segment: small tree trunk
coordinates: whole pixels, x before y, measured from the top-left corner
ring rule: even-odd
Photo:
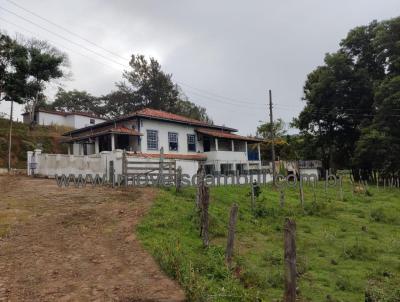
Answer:
[[[228,230],[228,234],[226,252],[225,257],[228,267],[231,268],[231,264],[233,255],[234,243],[235,233],[235,229],[238,213],[238,208],[237,204],[233,204],[230,211],[229,225]]]
[[[284,302],[296,302],[296,278],[297,274],[296,265],[296,243],[295,241],[296,225],[294,221],[286,217],[284,228],[284,249],[285,271],[285,285]]]
[[[8,171],[10,174],[11,170],[11,160],[12,142],[12,134],[13,116],[13,106],[14,102],[12,99],[11,102],[10,116],[9,125],[9,138],[8,155]]]

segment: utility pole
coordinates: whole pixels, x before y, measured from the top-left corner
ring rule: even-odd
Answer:
[[[8,157],[8,171],[10,174],[11,170],[11,155],[12,137],[12,130],[13,106],[13,100],[11,100],[10,118],[9,125],[9,140]]]
[[[269,107],[271,131],[271,139],[272,157],[272,164],[273,182],[274,187],[276,183],[275,158],[275,147],[274,142],[275,136],[274,129],[273,116],[273,112],[272,107],[273,109],[272,100],[272,92],[273,91],[269,90]]]

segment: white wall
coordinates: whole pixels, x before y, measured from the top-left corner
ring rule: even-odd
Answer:
[[[187,125],[183,125],[161,121],[150,120],[146,119],[141,119],[142,122],[140,127],[140,131],[143,135],[141,141],[141,149],[143,153],[159,153],[160,148],[163,147],[164,149],[164,153],[189,154],[196,154],[196,152],[192,152],[188,151],[187,140],[187,134],[192,134],[196,135],[196,151],[203,152],[203,147],[202,142],[197,141],[197,135],[195,131],[195,127]],[[158,150],[149,150],[147,147],[147,130],[158,130]],[[178,151],[169,151],[168,132],[174,132],[178,133]]]
[[[52,178],[56,175],[60,176],[64,174],[66,176],[73,174],[76,178],[79,174],[85,177],[92,174],[93,178],[96,174],[109,176],[110,161],[114,162],[115,176],[122,175],[123,152],[120,150],[115,150],[114,152],[104,151],[99,154],[87,155],[89,156],[77,155],[47,154],[42,154],[40,150],[35,150],[35,152],[27,151],[27,174],[31,176],[31,162],[36,163],[35,175]],[[176,160],[176,167],[182,167],[182,174],[188,174],[191,180],[197,172],[199,165],[199,161],[189,160]],[[152,159],[134,156],[133,161],[152,162],[159,162],[159,158],[152,158]],[[259,177],[247,175],[248,176],[240,176],[240,183],[244,184],[246,178],[248,183]],[[268,182],[272,179],[270,175],[260,176],[260,182]],[[220,176],[220,185],[224,185],[224,177]],[[231,176],[226,184],[232,184]],[[138,170],[138,173],[143,172],[143,170]],[[235,183],[237,178],[235,175]]]
[[[105,121],[105,119],[87,117],[87,116],[76,115],[76,114],[64,116],[63,115],[55,114],[44,112],[37,112],[38,117],[38,121],[37,121],[39,125],[60,125],[69,127],[74,128],[81,128],[92,125],[90,123],[90,119],[94,119],[96,125]]]
[[[61,115],[47,113],[45,112],[40,112],[41,111],[37,112],[37,114],[38,117],[37,122],[40,125],[63,125],[67,126],[66,124],[65,117]]]
[[[102,119],[96,118],[79,115],[70,115],[67,117],[73,117],[73,125],[70,127],[73,127],[77,129],[80,128],[86,127],[94,124],[90,124],[90,120],[93,119],[95,120],[95,124],[97,124],[104,122],[106,120]]]
[[[317,180],[319,179],[319,175],[318,170],[317,168],[302,168],[298,169],[300,170],[300,175],[315,175],[317,176]]]
[[[114,162],[115,175],[122,174],[122,160],[123,154],[121,150],[115,150],[114,152],[104,151],[99,154],[87,155],[88,156],[80,155],[48,154],[41,153],[40,149],[34,151],[36,152],[28,151],[27,169],[28,175],[31,175],[30,166],[32,162],[36,163],[35,175],[43,176],[52,178],[56,175],[66,175],[73,174],[77,177],[80,173],[84,177],[89,174],[93,176],[97,174],[102,175],[106,173],[108,177],[109,171],[110,161]]]

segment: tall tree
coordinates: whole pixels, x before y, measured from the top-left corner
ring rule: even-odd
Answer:
[[[117,83],[117,90],[101,98],[105,104],[105,110],[111,117],[129,113],[147,107],[166,111],[184,115],[193,118],[207,121],[211,121],[207,115],[205,109],[190,102],[177,84],[172,81],[172,75],[166,73],[161,69],[161,65],[153,58],[147,59],[142,55],[132,55],[130,63],[131,70],[126,70],[123,74],[124,81]]]
[[[15,40],[9,37],[8,35],[0,33],[0,101],[13,101],[19,103],[23,103],[26,92],[26,83],[28,75],[28,68],[27,59],[28,53],[26,48]]]
[[[396,113],[400,113],[399,96],[400,52],[400,17],[382,22],[373,21],[369,25],[358,27],[350,31],[346,38],[342,40],[339,50],[335,53],[326,55],[324,65],[319,67],[308,75],[304,88],[304,99],[307,104],[295,122],[298,128],[304,133],[314,136],[320,147],[323,163],[326,168],[336,168],[349,167],[357,170],[361,168],[366,170],[370,176],[373,169],[388,169],[397,165],[392,155],[399,148],[399,119]]]
[[[9,116],[9,127],[8,170],[11,170],[12,125],[14,102],[22,103],[26,92],[27,74],[28,70],[27,65],[27,52],[26,48],[15,41],[15,40],[4,34],[0,33],[0,101],[11,101],[11,108]]]
[[[39,103],[43,101],[44,97],[44,91],[47,85],[51,82],[61,78],[66,74],[64,68],[68,66],[68,59],[66,55],[46,42],[46,41],[32,40],[26,42],[26,46],[28,53],[28,73],[29,75],[26,88],[26,95],[25,97],[26,109],[30,114],[31,121],[34,122],[34,113]]]
[[[85,91],[71,90],[73,91],[67,91],[62,88],[59,88],[55,96],[55,101],[49,106],[53,109],[61,111],[74,112],[72,111],[89,112],[99,115],[104,115],[104,108],[103,103],[100,98],[96,97]]]

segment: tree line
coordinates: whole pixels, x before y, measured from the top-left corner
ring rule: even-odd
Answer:
[[[264,159],[270,158],[270,133],[274,131],[276,149],[278,158],[294,160],[299,159],[320,159],[325,170],[351,169],[355,178],[376,178],[379,173],[386,176],[397,175],[400,170],[400,65],[400,17],[379,22],[374,20],[370,24],[353,28],[341,42],[337,51],[325,54],[324,63],[308,74],[303,89],[303,99],[305,106],[299,115],[291,121],[291,126],[299,129],[299,134],[289,135],[284,130],[284,122],[280,120],[260,125],[257,129],[257,134],[267,140],[261,147]],[[146,59],[143,55],[132,55],[129,65],[130,69],[123,72],[121,81],[117,83],[114,90],[104,96],[94,96],[85,91],[59,89],[53,103],[47,103],[43,92],[47,84],[68,76],[68,57],[46,42],[34,40],[19,42],[4,34],[0,34],[0,101],[11,101],[26,104],[31,113],[39,107],[67,111],[85,111],[94,113],[100,116],[112,118],[147,107],[172,112],[200,120],[212,122],[205,109],[189,101],[177,84],[172,81],[172,75],[164,72],[155,58]]]
[[[278,155],[285,159],[321,159],[325,169],[351,169],[355,178],[374,179],[379,175],[398,175],[400,167],[400,17],[379,22],[374,20],[370,24],[353,28],[341,42],[336,53],[326,53],[323,66],[319,66],[308,75],[303,88],[305,105],[299,116],[290,124],[301,131],[296,135],[288,135],[279,131],[282,122],[278,121],[274,127],[277,134]],[[269,139],[268,123],[258,127],[258,133]],[[269,147],[267,142],[264,155],[268,156]]]

